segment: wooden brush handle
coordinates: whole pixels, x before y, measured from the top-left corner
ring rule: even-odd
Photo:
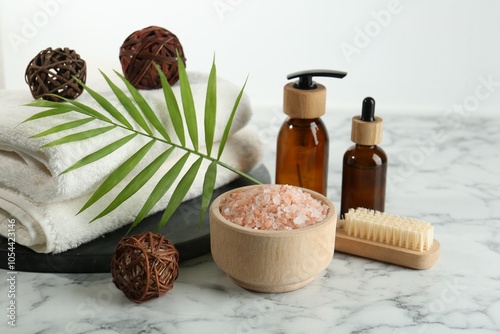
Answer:
[[[430,249],[421,252],[377,242],[366,240],[360,238],[348,236],[343,228],[343,221],[340,221],[337,228],[336,232],[335,251],[346,253],[376,260],[414,269],[427,269],[433,266],[439,257],[440,248],[440,244],[435,238]]]

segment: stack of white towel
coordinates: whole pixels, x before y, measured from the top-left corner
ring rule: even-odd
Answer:
[[[59,253],[85,243],[132,222],[157,182],[185,151],[178,150],[170,156],[166,163],[143,188],[110,214],[89,224],[90,220],[102,211],[132,177],[168,147],[161,143],[156,143],[136,169],[119,186],[81,214],[76,214],[98,186],[113,170],[147,142],[148,138],[138,136],[115,152],[101,160],[64,174],[60,173],[83,157],[130,133],[122,129],[115,129],[103,135],[80,142],[69,143],[53,147],[41,148],[43,144],[83,129],[99,126],[93,121],[82,127],[39,138],[28,138],[33,135],[80,116],[72,113],[35,120],[20,124],[27,118],[43,109],[23,106],[32,100],[27,89],[25,92],[0,91],[0,235],[7,236],[8,222],[15,219],[16,242],[42,253]],[[248,98],[244,96],[241,101],[233,123],[232,131],[221,160],[240,170],[249,171],[260,161],[262,149],[254,130],[246,126],[251,116],[251,107]],[[218,78],[217,87],[217,122],[214,141],[219,142],[240,87]],[[198,123],[202,124],[208,76],[203,73],[188,73],[197,111]],[[175,133],[170,124],[162,90],[141,91],[171,134]],[[201,195],[205,168],[209,164],[205,162],[185,200]],[[238,176],[219,166],[216,187],[226,184]],[[171,195],[171,189],[153,209],[153,213],[164,209]],[[87,93],[79,97],[77,101],[99,108]],[[199,145],[203,146],[204,139],[203,126],[199,126]],[[116,101],[111,92],[99,92],[111,101]],[[174,85],[172,89],[180,102],[179,85]],[[185,170],[196,160],[193,155],[186,165]],[[217,145],[213,151],[217,153]]]

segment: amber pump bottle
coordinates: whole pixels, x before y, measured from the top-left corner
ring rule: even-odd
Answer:
[[[383,149],[377,146],[382,141],[382,119],[375,116],[375,99],[368,97],[363,100],[361,117],[357,116],[353,117],[351,139],[355,144],[346,151],[343,158],[342,186],[341,205],[341,217],[348,212],[349,208],[356,208],[361,207],[376,210],[383,212],[385,208],[386,176],[387,174],[387,157]]]
[[[327,129],[320,117],[325,114],[326,102],[326,87],[311,80],[316,76],[342,78],[346,76],[345,72],[326,70],[312,70],[293,73],[287,76],[287,80],[298,78],[296,82],[288,83],[284,88],[284,112],[288,117],[283,124],[279,132],[277,142],[276,173],[276,183],[293,185],[311,189],[326,196],[327,190],[329,141]]]

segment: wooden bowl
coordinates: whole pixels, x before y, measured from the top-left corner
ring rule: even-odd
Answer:
[[[329,208],[328,214],[324,220],[308,227],[292,230],[257,230],[241,226],[229,221],[221,215],[219,207],[222,198],[233,192],[252,187],[260,187],[264,185],[254,185],[246,187],[234,189],[221,195],[215,199],[210,208],[210,227],[211,253],[216,264],[238,285],[248,290],[271,293],[292,291],[301,288],[309,283],[322,271],[326,268],[332,259],[334,254],[337,213],[333,203],[324,196],[316,192],[302,188],[303,191],[310,193],[312,197],[325,203]]]

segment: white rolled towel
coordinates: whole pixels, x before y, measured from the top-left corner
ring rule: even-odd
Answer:
[[[165,164],[142,189],[109,214],[91,223],[88,222],[99,214],[130,180],[131,175],[104,197],[79,215],[77,213],[91,195],[87,195],[50,203],[34,201],[18,191],[4,187],[0,183],[0,235],[7,236],[8,232],[8,222],[15,219],[16,242],[41,253],[59,253],[74,248],[128,224],[134,220],[157,182],[169,169],[175,161],[169,158],[169,163]],[[243,171],[249,171],[260,162],[262,155],[262,147],[255,134],[257,130],[246,127],[230,137],[227,143],[221,160],[230,165]],[[202,193],[203,181],[208,162],[204,161],[194,182],[184,200],[195,198]],[[238,175],[220,166],[216,182],[216,188],[226,184],[235,179]],[[151,213],[157,212],[164,209],[169,201],[176,182],[160,201],[155,205]],[[185,165],[184,172],[188,169],[197,157],[192,155]],[[218,145],[213,148],[217,149]]]
[[[102,135],[80,142],[69,143],[53,147],[41,148],[42,145],[66,135],[87,129],[105,125],[98,121],[93,121],[81,127],[40,138],[28,138],[31,136],[46,130],[65,121],[69,121],[83,116],[73,113],[44,118],[20,124],[23,120],[44,109],[23,106],[32,100],[27,88],[25,92],[0,91],[0,182],[3,188],[8,188],[34,202],[58,202],[82,196],[94,190],[106,176],[150,139],[138,135],[114,153],[94,163],[61,175],[61,172],[83,157],[129,134],[126,130],[119,128],[114,129]],[[217,84],[217,117],[214,141],[219,141],[241,87],[218,77]],[[203,119],[208,75],[203,73],[188,72],[199,124],[203,124]],[[163,90],[140,91],[174,139],[174,131],[165,104]],[[244,95],[235,116],[231,132],[234,133],[243,128],[251,118],[251,106],[248,98]],[[135,169],[140,170],[164,149],[155,144],[149,155]],[[100,110],[100,107],[86,92],[76,100]],[[98,91],[111,101],[118,110],[125,112],[108,87],[108,91]],[[181,108],[182,108],[179,84],[172,87]],[[204,135],[203,126],[199,126],[199,145],[204,147]],[[113,75],[109,75],[112,80],[116,82],[122,81]],[[186,138],[189,143],[188,133],[186,128]],[[172,159],[178,156],[174,154]]]

